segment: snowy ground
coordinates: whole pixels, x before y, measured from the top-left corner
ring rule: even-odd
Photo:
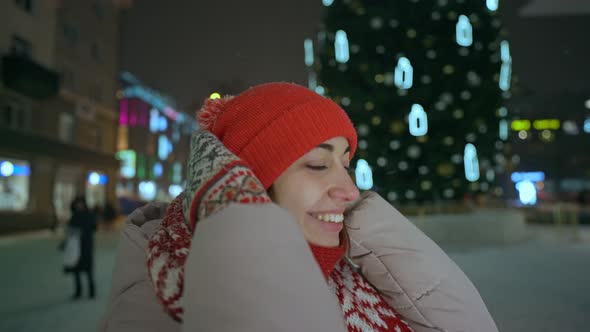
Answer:
[[[501,332],[534,331],[587,331],[590,320],[590,229],[583,230],[580,241],[572,241],[569,231],[561,232],[554,228],[536,227],[531,229],[532,239],[521,244],[504,247],[470,248],[446,248],[450,255],[467,274],[478,288],[496,321]],[[118,235],[101,233],[97,237],[97,274],[98,298],[93,301],[86,299],[72,303],[68,299],[72,292],[72,280],[61,273],[60,256],[56,249],[59,239],[48,235],[24,236],[0,238],[0,260],[3,264],[0,282],[2,286],[0,308],[0,331],[22,332],[48,332],[91,331],[95,330],[107,299]]]

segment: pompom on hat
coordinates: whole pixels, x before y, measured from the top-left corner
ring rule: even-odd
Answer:
[[[352,159],[357,146],[357,134],[351,121],[345,112],[335,102],[299,85],[288,83],[267,83],[250,88],[238,96],[206,100],[203,106],[197,113],[197,119],[201,128],[209,131],[219,138],[226,147],[249,165],[266,189],[294,162],[309,151],[325,141],[334,137],[342,136],[346,138],[350,146],[350,159]]]

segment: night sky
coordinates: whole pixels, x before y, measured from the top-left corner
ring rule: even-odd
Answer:
[[[181,109],[187,110],[198,105],[212,92],[219,89],[221,93],[237,93],[253,85],[268,81],[290,81],[306,85],[307,78],[306,69],[303,60],[303,39],[314,36],[321,19],[322,0],[279,1],[265,0],[243,1],[232,0],[220,1],[175,1],[176,7],[154,0],[139,0],[122,15],[121,54],[121,69],[130,71],[150,86],[176,98]],[[514,72],[527,92],[554,93],[567,90],[588,91],[590,48],[585,32],[590,30],[590,9],[585,0],[569,0],[562,2],[555,0],[514,0],[501,2],[500,10],[509,33]],[[554,11],[549,3],[562,4],[567,11]],[[522,16],[524,9],[530,14]]]
[[[253,1],[175,1],[179,6],[163,5],[160,0],[135,1],[133,8],[124,14],[121,41],[121,69],[129,70],[149,85],[176,98],[181,108],[185,108],[194,103],[200,104],[213,90],[223,84],[228,85],[229,94],[239,92],[250,86],[267,81],[289,81],[305,85],[307,80],[306,68],[303,61],[303,40],[314,35],[320,21],[320,10],[322,5],[320,0],[290,1],[259,0]]]

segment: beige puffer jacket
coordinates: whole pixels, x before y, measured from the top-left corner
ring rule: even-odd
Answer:
[[[185,273],[185,322],[180,324],[171,319],[163,310],[148,279],[145,257],[148,241],[165,214],[167,204],[151,203],[139,209],[129,216],[123,230],[114,274],[110,301],[99,331],[103,332],[164,331],[346,331],[338,301],[328,288],[295,220],[284,210],[273,204],[262,206],[232,205],[217,214],[199,222],[198,230],[195,234]],[[387,202],[375,193],[371,193],[346,219],[351,240],[350,256],[364,276],[384,297],[388,302],[417,332],[460,331],[497,332],[496,326],[478,292],[466,276],[441,249]]]

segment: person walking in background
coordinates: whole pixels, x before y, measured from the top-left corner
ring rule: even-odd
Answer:
[[[68,235],[65,246],[67,256],[69,251],[74,251],[75,253],[69,255],[75,257],[69,263],[65,263],[64,270],[65,273],[72,273],[74,277],[74,293],[72,297],[73,301],[78,299],[82,296],[81,273],[86,274],[88,289],[88,298],[94,298],[96,294],[95,283],[93,274],[94,272],[94,234],[96,230],[96,216],[88,208],[84,197],[78,196],[72,202],[70,208],[71,208],[72,216],[68,224],[66,231]],[[68,241],[73,241],[70,243],[79,248],[68,248]]]

